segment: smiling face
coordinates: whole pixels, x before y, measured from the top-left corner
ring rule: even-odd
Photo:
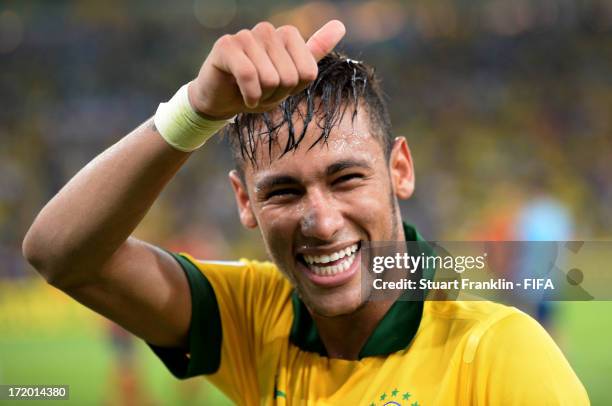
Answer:
[[[266,148],[261,148],[257,169],[245,163],[245,186],[236,171],[232,171],[230,178],[238,203],[241,221],[247,228],[259,227],[269,255],[279,268],[295,285],[301,298],[312,312],[327,317],[349,314],[361,307],[367,299],[361,289],[360,250],[363,241],[392,241],[404,237],[396,198],[408,198],[412,193],[414,186],[412,162],[405,138],[396,139],[388,162],[380,143],[371,133],[367,112],[360,108],[353,123],[348,113],[332,130],[328,142],[315,145],[312,149],[307,148],[321,135],[317,125],[309,125],[303,144],[295,151],[281,156],[280,147],[269,156]],[[286,137],[281,130],[279,138]]]

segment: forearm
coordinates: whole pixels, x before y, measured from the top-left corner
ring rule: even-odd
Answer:
[[[83,278],[92,277],[125,241],[144,216],[163,188],[190,155],[170,147],[157,133],[152,120],[149,120],[102,153],[77,173],[43,209],[37,217],[27,234],[23,244],[24,255],[50,282],[57,284],[76,283]]]

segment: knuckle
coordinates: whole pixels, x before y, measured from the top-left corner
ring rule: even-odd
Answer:
[[[322,54],[322,55],[326,54],[325,48],[324,44],[322,44],[320,39],[318,38],[310,38],[309,42],[309,46],[313,52],[313,53],[318,54]]]
[[[267,74],[262,77],[260,81],[263,88],[267,89],[271,89],[276,88],[280,85],[280,79],[278,75],[276,74]]]
[[[287,73],[282,77],[281,82],[281,86],[285,88],[292,88],[298,85],[299,81],[299,77],[296,71],[292,71]]]
[[[215,44],[215,47],[220,48],[226,48],[230,47],[233,43],[233,36],[229,34],[226,34],[217,39],[217,40]]]
[[[304,81],[309,81],[307,82],[313,81],[317,78],[318,72],[318,68],[316,64],[313,64],[313,66],[309,66],[305,68],[303,68],[300,72],[300,79]]]
[[[239,32],[235,34],[236,38],[243,44],[248,44],[252,39],[252,33],[248,30],[244,29],[239,31]]]
[[[244,65],[240,67],[236,73],[236,78],[245,81],[251,81],[257,78],[257,73],[254,67],[246,65]]]
[[[262,94],[261,90],[257,89],[251,89],[247,92],[246,96],[250,103],[257,103],[260,99],[262,95]]]
[[[275,32],[275,28],[274,27],[270,22],[264,21],[259,23],[254,26],[253,30],[257,31],[263,34],[270,35],[274,32]]]
[[[299,31],[295,26],[289,25],[286,25],[279,27],[278,31],[283,34],[287,36],[294,36],[299,35],[301,38],[301,35]]]

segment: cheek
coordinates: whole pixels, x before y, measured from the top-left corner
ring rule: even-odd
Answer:
[[[391,215],[393,211],[391,191],[389,182],[378,181],[373,183],[367,187],[353,192],[346,196],[345,205],[347,211],[351,216],[354,221],[368,227],[373,231],[377,228],[386,227],[391,223]]]
[[[259,215],[259,220],[264,226],[264,227],[272,232],[285,232],[289,229],[293,228],[302,216],[304,212],[302,203],[289,206],[271,206],[261,209]]]
[[[373,224],[380,222],[380,219],[384,217],[389,210],[385,207],[388,205],[383,205],[383,200],[381,196],[375,196],[371,195],[366,195],[352,201],[350,205],[350,212],[353,218],[362,223]],[[384,201],[389,200],[385,198]]]
[[[270,207],[262,209],[259,214],[258,219],[260,229],[265,240],[269,247],[273,249],[277,249],[291,244],[293,236],[297,227],[299,227],[299,222],[303,215],[304,211],[302,205],[297,205],[290,207]]]

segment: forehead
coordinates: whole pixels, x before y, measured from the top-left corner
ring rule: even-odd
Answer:
[[[286,124],[279,130],[275,139],[271,145],[262,138],[258,140],[259,144],[256,150],[257,167],[248,162],[245,163],[245,176],[248,183],[254,182],[266,176],[282,174],[297,177],[305,177],[317,175],[336,162],[351,159],[356,159],[362,162],[367,162],[370,167],[375,168],[384,162],[384,152],[381,143],[374,134],[371,127],[368,112],[363,108],[359,108],[353,120],[353,109],[349,107],[338,123],[332,127],[326,141],[322,140],[317,141],[322,135],[322,129],[315,118],[310,122],[303,139],[295,150],[284,153],[284,149],[289,137],[289,132]],[[303,128],[303,120],[299,117],[293,121],[295,137],[299,137]]]

